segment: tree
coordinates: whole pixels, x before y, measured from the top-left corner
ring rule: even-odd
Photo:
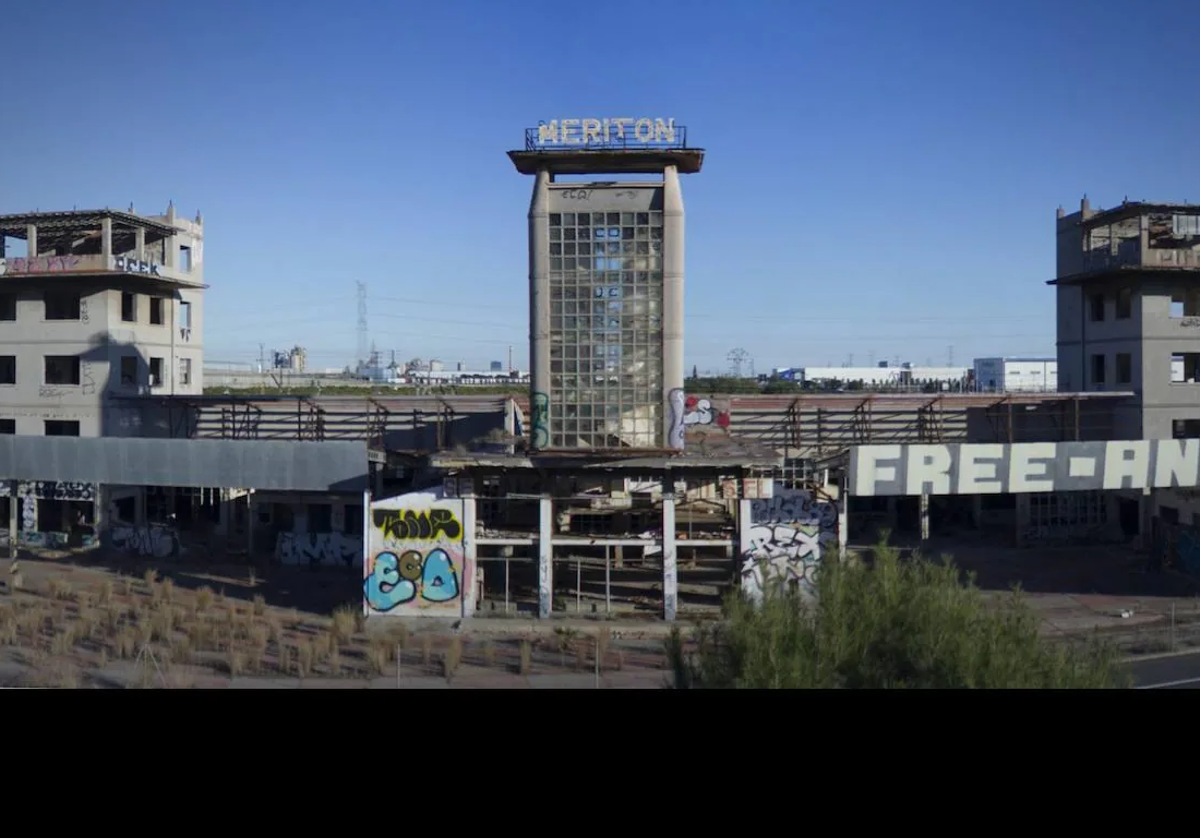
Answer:
[[[695,651],[686,652],[677,629],[666,644],[678,688],[1127,688],[1131,681],[1111,647],[1094,641],[1077,650],[1041,638],[1037,621],[1016,588],[1004,609],[989,608],[970,575],[965,582],[949,558],[935,561],[916,556],[902,562],[899,551],[886,544],[886,536],[875,549],[871,564],[825,562],[811,595],[768,586],[758,606],[734,592],[726,603],[726,620],[700,630]]]

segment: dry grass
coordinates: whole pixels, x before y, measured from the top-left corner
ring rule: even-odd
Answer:
[[[421,636],[421,643],[422,665],[429,668],[432,660],[433,639],[430,635],[426,634]]]
[[[532,671],[532,645],[529,639],[522,639],[519,644],[519,673],[523,676],[528,676]]]
[[[306,640],[300,643],[297,647],[297,655],[296,659],[297,671],[297,675],[302,679],[308,676],[312,673],[314,664],[314,646],[312,642]]]
[[[461,636],[454,636],[451,640],[446,654],[443,660],[444,675],[447,681],[451,680],[462,662],[463,644]]]
[[[265,598],[261,595],[255,595],[252,604],[252,612],[255,617],[260,617],[264,615],[266,610],[266,603]]]
[[[61,656],[65,656],[70,654],[74,651],[76,628],[72,625],[68,625],[59,630],[51,639],[51,652],[56,655]]]
[[[279,649],[278,660],[278,670],[285,675],[291,673],[292,667],[293,650],[291,645],[285,644]]]
[[[226,665],[228,673],[230,677],[236,677],[245,672],[245,657],[242,651],[231,647],[226,658]]]
[[[127,598],[132,597],[134,584],[132,579],[127,577],[122,577],[121,580],[122,595]]]
[[[73,591],[71,584],[62,576],[54,576],[49,579],[47,583],[47,591],[50,598],[55,601],[72,599]]]
[[[215,594],[209,586],[205,585],[200,587],[196,592],[195,599],[195,607],[197,612],[206,612],[214,604]]]
[[[611,645],[612,634],[609,628],[605,627],[600,629],[596,635],[595,644],[595,655],[598,662],[599,669],[603,671],[605,666],[607,655]]]
[[[158,572],[152,568],[147,568],[143,574],[143,580],[147,587],[152,591],[158,579]]]
[[[387,638],[377,637],[371,641],[367,654],[368,662],[374,675],[382,675],[392,658],[392,644]]]
[[[348,607],[339,607],[333,612],[331,626],[336,640],[340,643],[348,643],[352,638],[357,628],[358,615]]]
[[[256,587],[258,583],[257,571],[252,565],[248,570],[248,581],[250,588]]]
[[[494,667],[496,663],[497,655],[496,649],[494,644],[490,639],[484,643],[483,654],[485,665],[490,668]]]
[[[334,677],[340,677],[342,668],[340,648],[335,644],[328,657],[328,664],[330,675]]]
[[[97,595],[97,602],[99,606],[107,608],[111,604],[114,593],[114,585],[112,579],[104,579],[101,583]]]

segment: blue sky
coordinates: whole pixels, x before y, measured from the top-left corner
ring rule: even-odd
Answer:
[[[730,350],[746,349],[758,369],[898,357],[919,364],[997,354],[1053,353],[1054,210],[1077,208],[1083,192],[1101,207],[1129,199],[1200,200],[1195,87],[1200,61],[1186,39],[1200,21],[1200,3],[1182,0],[1146,7],[1103,0],[840,2],[610,2],[545,5],[474,0],[436,2],[225,0],[186,3],[43,0],[5,8],[5,90],[0,212],[109,206],[159,213],[171,198],[184,215],[202,210],[206,224],[206,359],[251,362],[266,348],[304,345],[314,366],[350,363],[356,347],[356,281],[368,284],[370,338],[384,351],[480,366],[513,350],[516,364],[527,366],[526,212],[531,184],[504,156],[540,118],[626,116],[674,117],[707,152],[705,170],[682,181],[688,218],[686,357],[702,371],[727,369]]]

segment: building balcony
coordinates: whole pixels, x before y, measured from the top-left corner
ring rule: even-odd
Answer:
[[[161,280],[168,284],[202,288],[203,284],[187,271],[128,256],[106,256],[98,254],[79,255],[68,254],[64,255],[42,255],[34,257],[18,257],[0,258],[0,276],[6,279],[21,279],[50,276],[59,277],[70,275],[132,275],[153,280]]]

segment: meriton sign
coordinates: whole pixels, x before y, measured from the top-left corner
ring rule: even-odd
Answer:
[[[538,124],[538,145],[562,145],[591,146],[640,144],[674,144],[676,137],[674,118],[582,118],[553,120]]]
[[[851,448],[849,494],[861,496],[891,496],[989,494],[1194,487],[1200,484],[1200,439],[996,444],[970,444],[870,445]]]

